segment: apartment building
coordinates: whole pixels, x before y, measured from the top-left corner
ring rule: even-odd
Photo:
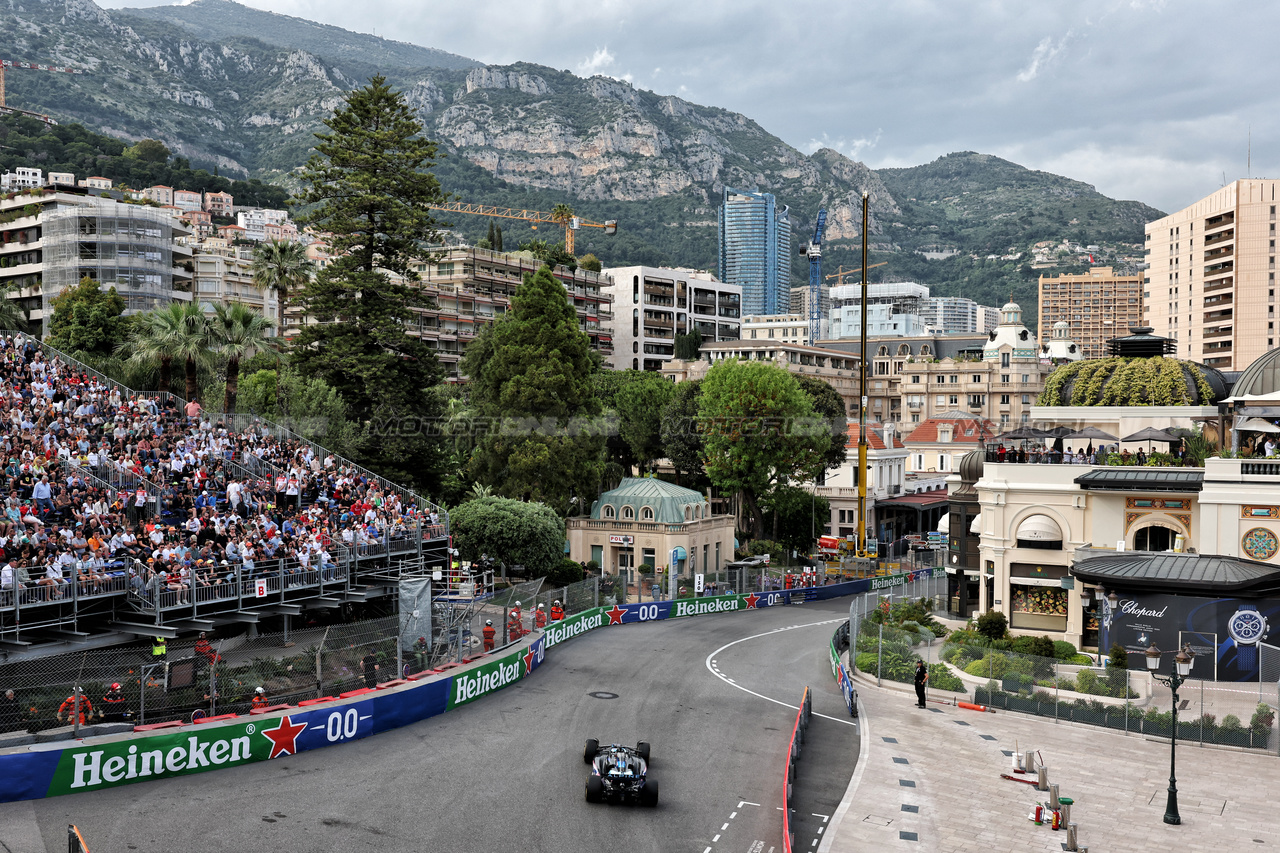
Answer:
[[[173,188],[166,185],[155,185],[141,190],[141,196],[146,199],[152,201],[161,206],[173,206],[174,191]]]
[[[124,299],[128,313],[145,311],[174,300],[189,300],[191,250],[177,238],[189,236],[189,229],[168,211],[106,198],[80,188],[59,187],[33,191],[0,201],[0,288],[26,311],[30,320],[39,327],[52,315],[51,300],[86,276],[99,282],[104,287],[113,286]]]
[[[15,192],[26,189],[41,188],[44,184],[44,180],[42,170],[37,168],[21,167],[16,167],[13,172],[6,171],[0,177],[0,192]]]
[[[1100,358],[1106,356],[1106,340],[1128,333],[1130,326],[1142,325],[1142,309],[1143,275],[1116,275],[1111,267],[1094,267],[1084,273],[1039,277],[1038,337],[1044,341],[1059,322],[1067,322],[1072,338],[1086,359]]]
[[[929,297],[929,288],[915,282],[870,284],[867,289],[867,315],[868,335],[884,335],[910,337],[926,334],[927,330],[922,311]],[[831,340],[846,338],[860,338],[862,326],[862,285],[840,285],[831,289],[831,302],[829,336]]]
[[[414,309],[415,318],[408,331],[432,344],[450,382],[466,379],[459,372],[458,365],[466,346],[481,329],[509,311],[511,298],[527,273],[532,274],[543,266],[542,262],[526,255],[501,253],[470,247],[449,247],[441,250],[432,261],[422,260],[413,265],[428,305]],[[566,298],[577,314],[579,328],[589,336],[592,347],[601,353],[606,367],[612,367],[614,356],[613,323],[613,295],[607,290],[610,280],[606,274],[557,266],[552,274],[566,288]]]
[[[113,180],[99,176],[91,176],[77,182],[77,187],[98,190],[109,190],[113,188]]]
[[[1177,355],[1223,370],[1241,370],[1276,345],[1275,273],[1277,181],[1269,179],[1240,179],[1183,209],[1146,225],[1145,231],[1146,268],[1143,278],[1143,324],[1178,342]]]
[[[172,200],[171,204],[183,211],[194,211],[202,209],[203,200],[201,192],[174,189],[172,193]]]
[[[203,239],[188,241],[193,253],[193,297],[207,310],[218,304],[227,305],[238,303],[255,310],[274,322],[276,326],[268,333],[273,336],[280,334],[285,327],[277,294],[256,284],[253,273],[253,247],[235,244],[222,237],[208,237]],[[200,211],[206,218],[208,213]]]
[[[765,340],[799,344],[807,346],[811,345],[809,324],[805,315],[794,313],[777,315],[748,315],[743,318],[742,327],[742,338],[748,340]]]
[[[255,242],[262,242],[268,239],[267,230],[269,226],[282,226],[289,222],[288,213],[284,210],[253,208],[238,211],[236,215],[237,225],[244,230],[244,237]]]
[[[999,323],[999,309],[981,305],[966,297],[950,296],[931,296],[921,302],[921,314],[924,324],[935,333],[944,334],[985,334],[994,329]]]
[[[674,357],[674,339],[677,334],[691,334],[696,328],[704,342],[734,341],[741,336],[741,285],[723,283],[709,273],[682,269],[631,266],[605,269],[602,274],[607,280],[604,290],[611,298],[616,317],[613,328],[614,364],[618,369],[659,370]]]
[[[232,216],[234,212],[234,196],[222,191],[205,193],[203,204],[203,209],[207,211],[213,216],[226,218]]]
[[[779,205],[772,194],[734,189],[726,186],[723,191],[723,202],[718,213],[719,255],[718,276],[721,281],[740,286],[742,294],[743,311],[753,314],[778,314],[790,309],[791,289],[792,228],[787,205]]]

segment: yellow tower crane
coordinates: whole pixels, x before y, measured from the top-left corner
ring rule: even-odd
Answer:
[[[563,226],[565,230],[565,249],[569,254],[574,254],[574,233],[581,228],[602,228],[605,234],[612,235],[617,232],[617,220],[607,220],[603,223],[591,222],[574,215],[572,209],[565,205],[559,205],[550,213],[535,210],[507,208],[461,202],[427,205],[430,209],[458,213],[472,214],[482,216],[530,221],[536,230],[538,224],[551,224]]]
[[[858,268],[846,270],[840,265],[836,273],[825,276],[825,280],[837,279],[836,285],[841,286],[847,283],[843,278],[848,275],[861,274],[862,269]],[[867,266],[867,270],[885,265],[889,262],[881,262]]]

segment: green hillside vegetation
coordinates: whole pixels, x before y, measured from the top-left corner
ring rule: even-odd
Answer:
[[[78,180],[92,175],[111,179],[116,185],[139,189],[158,184],[191,191],[212,192],[224,191],[233,194],[236,204],[276,208],[285,207],[289,193],[281,187],[258,180],[230,180],[201,169],[194,169],[184,157],[170,157],[161,162],[139,158],[128,142],[90,131],[77,124],[50,126],[34,119],[15,115],[0,116],[0,171],[11,171],[19,166],[30,166],[49,171],[72,172]]]
[[[121,16],[162,21],[178,25],[198,38],[215,41],[237,38],[251,38],[276,47],[302,50],[345,62],[358,62],[382,67],[463,69],[480,66],[477,61],[440,50],[349,31],[291,16],[258,10],[229,0],[198,0],[188,4],[119,9]]]

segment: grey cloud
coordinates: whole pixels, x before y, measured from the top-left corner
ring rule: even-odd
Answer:
[[[1280,172],[1280,123],[1271,52],[1265,35],[1255,50],[1240,35],[1277,32],[1280,4],[1225,0],[1208,5],[1187,0],[1086,0],[1057,4],[1004,0],[908,0],[887,4],[861,2],[686,0],[486,0],[466,4],[435,0],[248,0],[257,7],[456,52],[491,64],[525,60],[563,69],[586,67],[666,93],[744,113],[802,151],[833,142],[876,166],[916,164],[956,150],[977,150],[1009,157],[1029,167],[1053,170],[1093,184],[1108,195],[1141,200],[1166,210],[1179,208],[1217,188],[1223,178],[1246,177],[1246,134],[1252,125],[1255,175]],[[112,6],[140,0],[111,0]]]

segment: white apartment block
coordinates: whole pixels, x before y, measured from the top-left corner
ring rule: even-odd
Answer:
[[[741,335],[742,340],[769,340],[781,343],[792,343],[807,346],[811,345],[808,321],[804,315],[797,313],[776,315],[749,315],[742,318]]]
[[[268,334],[277,336],[285,326],[277,294],[256,284],[253,273],[253,247],[234,244],[222,237],[209,237],[199,241],[192,241],[194,270],[193,297],[207,311],[211,311],[213,305],[239,303],[255,310],[274,322],[275,326]]]
[[[7,172],[0,176],[0,192],[13,192],[26,189],[35,189],[44,186],[42,171],[37,168],[17,167],[13,173]]]
[[[99,176],[92,176],[81,180],[77,184],[78,187],[91,189],[108,190],[112,189],[113,185],[113,180]]]
[[[261,243],[267,239],[266,227],[269,225],[280,226],[288,221],[288,213],[283,210],[254,208],[237,211],[237,224],[244,229],[245,238]]]
[[[929,287],[907,282],[872,284],[868,286],[867,322],[869,336],[921,336],[928,332],[922,312],[929,298]],[[830,340],[861,336],[862,285],[841,285],[831,289]]]
[[[53,172],[49,172],[47,176],[47,184],[50,186],[64,186],[73,187],[76,185],[74,173]]]
[[[613,362],[615,368],[657,371],[673,358],[675,334],[690,334],[696,327],[705,343],[740,339],[742,286],[721,282],[709,273],[680,269],[632,266],[605,269],[602,274],[611,280],[603,289],[612,297],[614,313]]]
[[[1144,322],[1158,335],[1177,339],[1177,357],[1198,361],[1221,370],[1242,370],[1276,344],[1276,260],[1277,180],[1268,179],[1237,180],[1186,208],[1148,224],[1145,229],[1147,269],[1144,273],[1142,303]]]

